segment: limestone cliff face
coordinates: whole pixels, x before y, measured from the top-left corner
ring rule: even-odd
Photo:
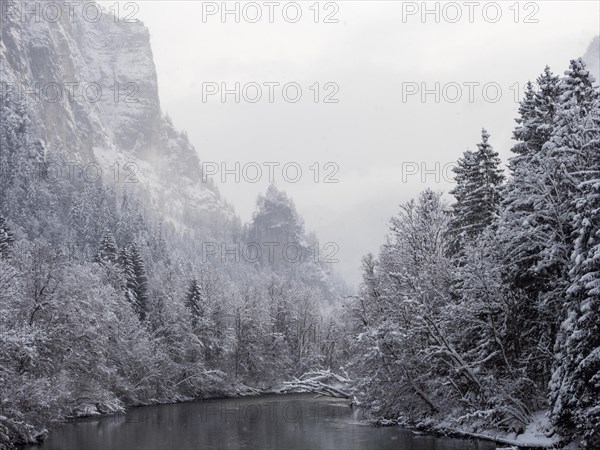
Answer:
[[[151,49],[148,29],[140,22],[129,22],[123,17],[116,19],[109,11],[89,6],[88,1],[70,7],[62,2],[8,2],[1,0],[0,79],[2,90],[15,89],[24,100],[36,135],[49,151],[61,152],[68,161],[97,162],[107,168],[117,164],[135,163],[135,176],[160,211],[174,222],[187,227],[206,221],[210,215],[219,215],[219,222],[231,216],[231,211],[221,202],[215,189],[203,182],[199,160],[194,148],[161,112],[156,72]],[[49,3],[60,6],[60,12],[45,4]]]

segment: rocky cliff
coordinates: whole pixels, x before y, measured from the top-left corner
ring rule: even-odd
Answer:
[[[185,134],[177,131],[169,119],[162,114],[148,29],[139,21],[115,16],[109,11],[89,2],[74,4],[59,2],[1,2],[0,81],[0,96],[11,90],[22,99],[32,124],[33,133],[46,153],[59,153],[69,166],[64,168],[63,174],[91,177],[101,171],[106,180],[137,183],[147,195],[152,207],[176,225],[188,228],[214,221],[221,223],[230,219],[233,213],[221,200],[212,183],[203,183],[199,157]],[[76,169],[89,168],[87,174]]]

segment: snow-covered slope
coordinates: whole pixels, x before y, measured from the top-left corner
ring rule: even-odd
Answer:
[[[44,10],[44,2],[18,2],[19,7],[3,9],[1,25],[0,60],[0,79],[3,94],[9,87],[17,90],[26,103],[35,137],[40,139],[47,152],[60,152],[66,161],[85,163],[98,162],[106,180],[122,182],[139,181],[138,185],[148,192],[152,206],[176,224],[188,227],[228,219],[232,214],[211,184],[203,183],[198,155],[184,133],[180,133],[161,112],[155,68],[147,28],[140,22],[127,22],[103,9],[99,21],[93,21],[98,12],[86,2],[76,4],[71,12],[63,2],[50,2],[62,8],[60,21],[54,21],[51,9]],[[37,6],[39,14],[22,14],[23,11],[34,11]],[[115,177],[117,166],[121,172]]]

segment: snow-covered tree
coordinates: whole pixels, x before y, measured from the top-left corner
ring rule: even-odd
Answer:
[[[501,197],[501,188],[504,178],[500,159],[489,142],[489,133],[483,128],[482,133],[482,141],[478,145],[478,150],[474,152],[466,151],[454,167],[456,186],[450,193],[455,196],[456,201],[452,206],[452,216],[448,232],[452,242],[451,251],[455,253],[461,250],[467,242],[472,242],[487,227],[491,224],[497,215]]]
[[[118,248],[114,236],[111,231],[107,229],[104,234],[100,243],[98,249],[96,256],[96,261],[100,263],[106,263],[115,264],[118,260]]]
[[[580,437],[590,449],[600,446],[600,344],[600,110],[600,91],[591,89],[591,77],[580,60],[573,61],[565,79],[565,83],[560,133],[552,143],[552,149],[561,155],[565,170],[571,183],[579,182],[573,192],[574,215],[571,223],[575,240],[571,257],[570,284],[566,296],[566,317],[561,325],[555,348],[555,365],[550,387],[550,398],[552,405],[552,418],[559,431],[567,438]]]
[[[551,137],[553,128],[553,122],[556,111],[558,98],[560,93],[559,84],[559,77],[554,75],[547,65],[536,81],[537,90],[531,82],[527,84],[524,98],[521,102],[519,108],[519,116],[516,120],[518,125],[513,132],[513,137],[517,142],[511,150],[515,155],[510,161],[510,169],[514,172],[521,163],[528,163],[531,157],[539,153],[544,145]]]
[[[502,281],[508,289],[504,293],[505,298],[510,299],[520,310],[517,320],[522,328],[530,331],[525,336],[517,332],[519,355],[526,361],[524,377],[535,380],[538,391],[543,391],[550,375],[552,348],[556,331],[553,319],[548,324],[548,316],[556,313],[540,308],[540,294],[546,291],[554,276],[549,273],[537,269],[543,250],[547,244],[546,238],[541,231],[547,218],[536,216],[536,211],[548,190],[543,181],[543,167],[546,156],[542,150],[552,136],[556,113],[559,103],[559,79],[546,67],[542,75],[537,78],[537,90],[529,83],[516,120],[517,124],[512,137],[517,141],[511,150],[515,154],[509,161],[509,167],[512,175],[504,186],[502,203],[498,219],[495,223],[496,231],[492,236],[498,248],[496,263],[500,265]]]
[[[14,242],[14,238],[13,234],[4,217],[0,215],[0,258],[7,258],[11,244]]]
[[[186,295],[186,305],[190,311],[192,319],[192,326],[196,329],[206,313],[205,309],[206,307],[206,299],[201,286],[195,277],[190,282],[188,291]]]
[[[553,420],[560,431],[565,437],[581,436],[589,448],[600,447],[600,286],[600,162],[597,157],[593,169],[594,179],[585,182],[580,186],[584,194],[578,202],[578,213],[575,218],[575,226],[577,237],[572,258],[573,266],[571,270],[572,283],[568,293],[567,317],[562,323],[556,346],[555,368],[550,386],[550,394]],[[597,127],[596,154],[600,156],[600,127]]]
[[[126,282],[125,291],[125,295],[141,322],[146,320],[149,309],[148,282],[145,265],[140,253],[138,245],[134,243],[128,247],[123,249],[119,256],[119,263],[122,269]]]
[[[449,291],[451,263],[447,256],[447,242],[445,236],[448,214],[439,194],[426,190],[417,199],[401,206],[399,214],[392,219],[390,225],[390,236],[387,244],[383,246],[377,259],[370,257],[363,259],[364,283],[352,313],[358,321],[355,325],[359,336],[355,344],[356,352],[352,365],[353,372],[358,381],[357,391],[361,393],[361,399],[379,415],[393,417],[401,412],[417,415],[440,411],[440,401],[445,401],[435,386],[435,379],[441,369],[431,351],[430,342],[443,343],[447,332],[441,326],[440,313],[450,299]],[[453,353],[453,349],[445,348],[442,353],[447,350]]]

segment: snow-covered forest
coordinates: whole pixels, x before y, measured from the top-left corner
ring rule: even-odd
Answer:
[[[478,149],[462,153],[454,169],[455,186],[449,194],[428,189],[402,206],[390,222],[388,239],[376,255],[369,254],[362,260],[362,282],[355,296],[336,273],[318,237],[307,229],[290,196],[273,184],[258,198],[252,220],[243,224],[212,182],[202,183],[200,160],[186,133],[178,131],[161,109],[147,31],[142,23],[126,28],[107,17],[96,23],[29,23],[9,18],[2,22],[0,121],[0,449],[41,440],[52,427],[73,417],[120,412],[131,406],[304,389],[347,398],[385,423],[480,434],[521,435],[537,418],[546,417],[544,432],[550,444],[600,449],[600,89],[581,58],[572,60],[562,76],[547,67],[527,88],[519,108],[508,171],[493,147],[494,137],[485,129],[473,139]],[[107,72],[122,80],[142,79],[141,102],[134,106],[113,102],[37,102],[21,94],[25,82],[63,80],[68,73],[82,79],[103,79]],[[77,170],[89,163],[104,168],[103,176],[92,179]],[[140,169],[139,182],[127,183],[127,164]],[[135,68],[121,62],[137,51]],[[117,34],[137,46],[121,46]]]
[[[42,182],[28,183],[29,178],[18,172],[15,177],[2,178],[4,216],[0,217],[0,378],[0,442],[33,442],[48,425],[72,416],[115,412],[132,405],[173,402],[211,396],[226,396],[255,393],[317,367],[340,367],[343,363],[344,337],[334,301],[339,290],[328,268],[312,254],[292,202],[273,186],[261,199],[253,222],[240,232],[243,239],[253,234],[265,240],[253,242],[294,242],[306,252],[302,261],[247,262],[235,249],[233,236],[228,242],[229,256],[203,254],[202,243],[162,226],[130,193],[117,202],[114,193],[100,184],[75,186],[52,186]],[[2,122],[2,140],[17,151],[2,155],[2,167],[23,167],[27,135],[24,119],[3,105],[3,116],[18,125],[14,129]],[[85,251],[95,241],[93,254]]]
[[[0,447],[39,439],[52,426],[71,417],[123,411],[127,406],[256,393],[318,367],[341,367],[346,347],[336,301],[347,289],[325,261],[328,255],[313,233],[307,232],[292,200],[273,185],[258,199],[252,220],[244,226],[210,180],[204,181],[199,159],[185,132],[176,131],[170,118],[161,111],[147,29],[141,24],[116,23],[107,13],[99,23],[91,23],[75,13],[75,23],[22,21],[10,13],[2,19],[0,134]],[[23,92],[36,81],[62,83],[75,70],[77,80],[96,79],[98,70],[108,92],[112,81],[106,73],[137,82],[141,89],[136,103],[114,102],[112,95],[97,104],[66,97],[57,102],[41,101]],[[116,36],[137,44],[124,47]],[[137,65],[126,63],[134,52]]]
[[[365,403],[380,415],[415,422],[444,422],[448,427],[476,432],[489,427],[522,433],[538,411],[547,409],[553,426],[546,431],[560,445],[574,440],[590,449],[600,447],[600,126],[599,90],[581,59],[571,61],[564,77],[554,75],[548,67],[527,89],[520,106],[507,175],[485,129],[475,151],[466,151],[454,167],[456,184],[451,193],[455,200],[448,205],[439,193],[427,189],[418,198],[402,206],[390,224],[390,237],[377,256],[369,255],[363,259],[363,282],[358,300],[351,306],[355,337],[352,343],[351,365],[356,378],[356,390]]]

